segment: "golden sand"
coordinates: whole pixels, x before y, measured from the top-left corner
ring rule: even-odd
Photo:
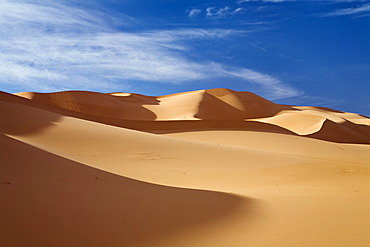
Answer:
[[[44,94],[38,93],[0,94],[0,196],[0,246],[16,246],[146,246],[211,246],[370,246],[370,119],[364,116],[318,107],[301,107],[276,104],[249,92],[238,92],[226,89],[211,89],[157,97],[126,93],[102,94],[93,92],[73,91]]]

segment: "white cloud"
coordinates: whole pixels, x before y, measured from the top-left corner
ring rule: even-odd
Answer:
[[[230,9],[230,8],[226,6],[222,8],[210,7],[209,6],[206,10],[206,16],[211,17],[224,17],[229,13]]]
[[[2,68],[8,72],[1,75],[1,80],[12,81],[19,83],[26,81],[33,81],[39,85],[45,82],[49,85],[50,81],[70,81],[72,87],[77,86],[73,81],[79,80],[82,76],[96,82],[100,81],[103,83],[96,85],[99,87],[110,81],[121,80],[138,80],[162,82],[177,83],[182,81],[202,79],[204,75],[200,70],[200,64],[190,62],[175,52],[181,49],[188,49],[180,45],[172,44],[174,38],[178,38],[175,31],[169,37],[167,33],[158,32],[155,34],[151,33],[141,34],[119,33],[101,33],[70,36],[66,34],[42,34],[32,37],[23,37],[23,39],[1,40],[0,45],[3,51],[0,57],[0,63],[8,65]],[[180,30],[179,35],[186,33],[190,35],[195,31]],[[92,87],[96,91],[98,88]]]
[[[0,23],[3,27],[0,32],[12,30],[12,28],[21,28],[26,25],[32,28],[29,31],[34,32],[36,28],[40,31],[44,30],[55,31],[60,31],[67,30],[71,28],[75,31],[81,31],[94,28],[97,31],[106,31],[109,24],[112,20],[112,18],[103,17],[103,13],[92,10],[86,11],[82,9],[71,7],[58,3],[46,0],[41,2],[35,1],[3,0],[0,4]],[[25,28],[21,31],[27,31]]]
[[[363,14],[369,12],[370,12],[370,4],[364,4],[364,5],[356,7],[350,8],[340,9],[333,12],[322,15],[323,16],[341,16],[350,15]]]
[[[225,68],[220,68],[219,70],[226,75],[230,75],[235,77],[240,78],[251,83],[256,84],[261,87],[263,96],[273,100],[297,96],[303,93],[285,84],[280,80],[272,76],[252,70],[244,68]]]
[[[190,17],[194,17],[199,15],[202,11],[201,9],[190,9],[192,10],[188,11],[188,16]]]
[[[0,85],[21,90],[52,91],[57,90],[78,89],[102,91],[116,91],[129,87],[131,83],[138,81],[165,83],[181,83],[185,82],[237,77],[247,82],[256,84],[268,91],[274,91],[274,96],[285,97],[296,92],[277,79],[252,70],[227,66],[210,62],[188,60],[187,53],[193,52],[189,40],[202,40],[219,39],[232,35],[237,35],[242,33],[236,30],[214,29],[191,29],[157,30],[142,32],[124,32],[111,25],[112,18],[106,19],[103,13],[47,1],[41,4],[37,1],[3,0],[0,4]],[[128,16],[125,21],[131,20]]]
[[[243,8],[234,8],[227,6],[226,6],[219,8],[213,6],[205,9],[206,15],[206,17],[217,18],[222,18],[235,15],[236,14],[240,12],[242,12]]]

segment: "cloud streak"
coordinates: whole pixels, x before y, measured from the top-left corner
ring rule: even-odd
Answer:
[[[125,32],[112,25],[112,19],[106,19],[103,13],[92,10],[88,10],[47,1],[40,4],[36,1],[18,1],[2,0],[0,12],[0,84],[6,87],[25,90],[50,91],[58,90],[79,89],[103,91],[115,91],[124,89],[136,82],[146,82],[169,83],[175,84],[193,81],[209,80],[221,77],[242,79],[247,82],[257,84],[263,89],[275,92],[274,97],[285,97],[299,93],[277,79],[249,69],[230,67],[210,61],[191,61],[186,54],[193,51],[188,41],[219,39],[234,35],[240,35],[240,31],[219,29],[193,29],[155,30],[143,32]],[[128,16],[125,20],[130,21]]]
[[[364,4],[364,5],[356,7],[350,8],[341,9],[322,15],[323,17],[338,16],[356,15],[361,14],[370,13],[370,4]]]
[[[190,9],[192,10],[188,11],[188,17],[194,17],[199,15],[200,13],[201,15],[202,10],[200,9]]]
[[[293,97],[303,94],[303,93],[285,84],[280,80],[272,76],[252,70],[244,68],[231,68],[225,67],[227,68],[220,68],[219,71],[222,71],[223,74],[233,76],[247,81],[255,84],[261,87],[264,96],[272,100],[280,99],[284,98]]]
[[[240,7],[234,7],[226,6],[220,7],[211,5],[211,6],[200,8],[194,8],[189,11],[187,11],[188,13],[188,17],[192,18],[198,16],[203,13],[205,17],[210,18],[222,18],[231,17],[237,14],[238,14],[242,13],[244,9]]]

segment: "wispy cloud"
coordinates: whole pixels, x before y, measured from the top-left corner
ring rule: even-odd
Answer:
[[[230,8],[226,6],[222,8],[210,7],[206,8],[206,16],[211,17],[215,16],[217,17],[221,17],[225,16],[225,14],[229,9]]]
[[[192,10],[188,11],[188,16],[190,17],[194,17],[199,15],[200,13],[201,15],[202,10],[200,9],[194,8],[196,9],[190,9]]]
[[[370,5],[369,3],[367,4],[363,4],[363,5],[351,8],[340,9],[329,13],[328,13],[321,15],[325,17],[334,16],[338,16],[355,15],[369,13],[370,13]]]
[[[271,90],[283,97],[298,93],[277,79],[252,70],[232,67],[210,61],[193,61],[186,55],[194,50],[189,41],[196,40],[202,40],[221,39],[227,36],[240,35],[241,31],[220,29],[191,29],[157,30],[141,32],[125,32],[111,24],[114,17],[106,18],[104,14],[93,10],[74,7],[48,1],[41,3],[37,1],[3,0],[0,4],[0,86],[22,90],[32,90],[43,91],[77,89],[104,91],[113,91],[122,90],[134,82],[183,83],[183,82],[209,80],[214,78],[239,78],[248,83],[254,83],[267,90]],[[126,22],[131,22],[131,17],[125,17],[122,22],[113,21],[121,26]]]
[[[205,17],[210,18],[221,18],[230,17],[243,12],[244,8],[238,7],[222,6],[222,7],[211,5],[210,7],[209,5],[206,7],[202,7],[194,8],[189,11],[187,11],[190,18],[195,17],[203,13]]]
[[[210,7],[206,8],[206,16],[208,17],[217,18],[221,18],[234,15],[237,13],[242,11],[244,9],[240,8],[234,8],[236,9],[226,6],[220,8],[214,7]]]
[[[283,98],[294,97],[302,94],[303,92],[297,90],[285,84],[279,79],[269,75],[252,70],[244,68],[235,68],[225,67],[218,70],[227,75],[233,76],[247,81],[258,85],[262,89],[261,92],[262,95],[272,100],[281,99]]]
[[[337,99],[329,98],[322,97],[312,96],[302,94],[298,96],[300,97],[295,97],[294,99],[295,105],[304,106],[324,106],[332,108],[336,108],[341,105],[343,105],[346,103],[345,100],[341,99]],[[276,103],[285,104],[289,104],[289,103],[286,99],[282,99],[277,101],[276,102]]]
[[[107,27],[113,22],[118,22],[114,18],[107,15],[100,11],[95,11],[91,9],[88,11],[78,8],[69,6],[53,1],[46,0],[41,2],[37,1],[3,0],[0,3],[0,23],[2,26],[1,33],[27,25],[27,27],[31,27],[30,31],[35,31],[35,29],[53,31],[60,31],[73,29],[73,31],[85,31],[90,29],[94,29],[97,31],[107,31]],[[125,22],[124,17],[128,20],[133,19],[127,16],[120,16],[121,24]]]
[[[249,43],[251,46],[256,48],[263,52],[267,52],[267,49],[255,43],[249,42]]]

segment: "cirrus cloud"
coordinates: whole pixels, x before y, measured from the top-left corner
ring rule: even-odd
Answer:
[[[238,68],[212,62],[207,59],[203,61],[189,59],[187,54],[193,51],[193,47],[189,44],[188,40],[204,40],[219,39],[243,33],[237,30],[213,29],[198,29],[190,28],[170,30],[153,30],[137,32],[126,32],[111,24],[114,17],[107,17],[101,12],[48,1],[42,2],[36,1],[2,0],[0,11],[0,85],[17,90],[33,90],[44,91],[78,89],[104,91],[115,91],[125,89],[133,83],[138,81],[145,82],[170,83],[175,84],[224,77],[230,78],[237,77],[248,83],[256,84],[272,93],[275,98],[288,97],[299,93],[276,78],[245,68]],[[127,16],[118,24],[122,27],[122,22],[128,22],[133,19]]]

